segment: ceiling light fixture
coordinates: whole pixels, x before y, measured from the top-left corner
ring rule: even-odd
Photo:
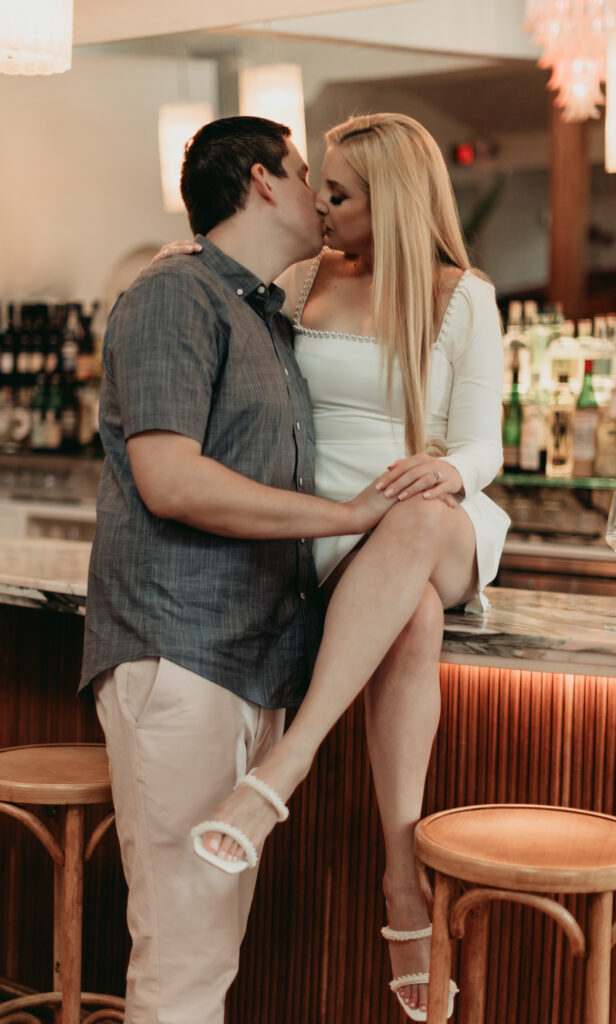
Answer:
[[[70,69],[72,53],[73,0],[0,0],[0,73],[30,75],[47,75],[64,72]]]
[[[180,177],[186,142],[204,125],[214,118],[212,105],[205,102],[191,102],[193,103],[165,104],[159,108],[159,153],[161,169],[161,180],[165,212],[181,212],[185,210],[180,190]]]
[[[305,159],[307,154],[303,85],[301,67],[287,63],[244,68],[239,74],[239,100],[240,114],[264,117],[285,124],[291,129],[293,143]]]
[[[601,116],[599,108],[607,100],[600,86],[608,77],[608,41],[616,28],[616,0],[526,0],[525,29],[532,33],[533,42],[542,47],[543,53],[538,62],[539,66],[553,68],[548,87],[557,91],[556,103],[562,110],[562,119],[568,122],[580,121]],[[613,123],[616,112],[608,108],[606,120],[606,170],[608,142],[607,122]],[[607,102],[612,109],[616,101],[613,87]]]

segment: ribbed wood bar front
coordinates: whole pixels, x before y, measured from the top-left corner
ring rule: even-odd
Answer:
[[[292,799],[290,822],[277,827],[264,853],[253,911],[243,949],[240,977],[230,993],[227,1024],[401,1024],[404,1017],[387,987],[389,975],[387,948],[378,932],[385,919],[381,885],[383,850],[365,743],[362,704],[359,700],[331,733],[308,778]],[[615,814],[616,746],[616,678],[533,671],[496,667],[450,664],[441,665],[442,719],[429,771],[424,814],[457,805],[506,802],[558,804]],[[0,747],[36,742],[101,741],[92,704],[74,699],[83,635],[82,616],[0,604]],[[530,909],[503,905],[491,910],[486,1021],[490,1024],[582,1024],[584,966],[570,956],[556,926]],[[13,821],[0,821],[0,974],[32,989],[48,989],[51,948],[50,868],[35,839]],[[129,945],[125,923],[125,891],[115,836],[109,836],[85,872],[83,988],[121,995]],[[567,903],[582,921],[586,912],[583,898]],[[616,1024],[616,983],[611,996],[611,1024]]]

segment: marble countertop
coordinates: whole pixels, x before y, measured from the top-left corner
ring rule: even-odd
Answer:
[[[39,608],[48,608],[84,614],[91,543],[83,541],[71,541],[43,538],[26,538],[0,537],[0,603]]]
[[[450,663],[494,666],[568,673],[616,676],[616,598],[496,588],[486,588],[491,606],[484,615],[447,614],[441,661]],[[0,538],[0,603],[84,614],[90,543],[39,538],[6,538]]]

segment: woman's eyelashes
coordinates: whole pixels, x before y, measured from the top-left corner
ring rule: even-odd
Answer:
[[[338,206],[346,199],[347,196],[331,195],[329,201],[331,205]]]

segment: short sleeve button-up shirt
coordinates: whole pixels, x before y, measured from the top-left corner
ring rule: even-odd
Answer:
[[[280,311],[285,295],[274,285],[268,286],[201,236],[202,251],[199,255],[173,257],[146,270],[120,299],[111,314],[104,346],[105,374],[101,392],[100,427],[106,456],[99,491],[96,529],[89,574],[82,687],[107,668],[142,657],[165,657],[264,707],[293,706],[301,701],[309,679],[321,631],[316,579],[310,543],[288,539],[254,540],[224,537],[154,516],[141,500],[132,476],[125,442],[135,434],[153,430],[177,432],[200,441],[203,455],[268,486],[314,493],[314,442],[308,389],[293,355],[291,327]]]

